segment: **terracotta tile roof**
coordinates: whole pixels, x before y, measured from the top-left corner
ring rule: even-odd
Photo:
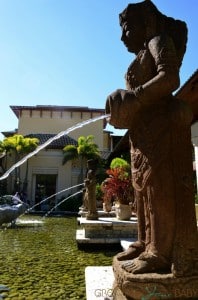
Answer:
[[[101,157],[102,159],[107,160],[109,157],[111,153],[111,151],[100,151]]]
[[[105,113],[105,109],[93,108],[86,107],[82,106],[65,106],[49,105],[45,105],[27,106],[23,106],[11,105],[10,107],[17,117],[18,119],[20,115],[20,112],[24,110],[43,111],[56,111],[79,112],[85,112],[96,113],[100,113],[101,115]]]
[[[187,87],[185,86],[188,86],[189,85],[191,81],[195,79],[197,84],[198,68],[188,79],[179,89],[176,93],[175,95],[177,96],[178,94],[182,93],[183,89]]]
[[[109,160],[111,160],[116,157],[120,157],[120,153],[121,154],[124,152],[128,152],[130,151],[129,136],[129,131],[127,131],[124,136],[118,138],[120,139],[117,139],[117,145],[116,143],[113,149],[113,150],[109,156]]]
[[[60,138],[54,141],[48,146],[47,145],[46,149],[62,149],[67,145],[77,145],[77,141],[76,140],[72,138],[67,135],[65,135]],[[39,139],[40,143],[38,144],[40,145],[44,143],[49,139],[54,137],[57,134],[51,134],[40,133],[36,134],[31,134],[24,136],[26,137],[35,138]]]
[[[179,89],[175,95],[176,95],[176,97],[188,103],[193,113],[193,119],[192,123],[194,123],[198,121],[198,68],[180,89]]]
[[[61,150],[67,145],[73,145],[77,146],[78,144],[76,140],[72,138],[67,135],[66,135],[54,141],[48,146],[47,145],[46,149],[61,149]],[[31,134],[24,136],[27,137],[34,138],[38,138],[40,142],[39,145],[43,144],[44,143],[49,139],[55,136],[55,134],[49,134],[40,133],[36,134]],[[106,160],[109,156],[111,152],[109,151],[100,151],[101,157]]]
[[[43,111],[50,111],[53,116],[53,112],[69,112],[71,113],[76,112],[85,113],[89,113],[91,118],[92,118],[93,114],[101,115],[101,116],[105,114],[105,109],[97,108],[90,108],[86,106],[67,106],[49,105],[45,105],[27,106],[23,106],[11,105],[10,107],[12,111],[13,111],[17,118],[20,118],[22,114],[23,110],[27,110],[31,113],[34,111],[38,111],[42,114]],[[107,123],[106,119],[103,119],[103,128],[105,128]]]
[[[9,137],[15,135],[13,134],[18,134],[18,132],[16,128],[15,130],[9,131],[5,131],[1,132],[4,136],[5,137]]]

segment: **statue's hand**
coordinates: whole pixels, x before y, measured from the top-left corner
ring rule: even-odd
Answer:
[[[133,91],[124,90],[122,89],[118,89],[107,97],[106,105],[105,110],[106,110],[106,114],[110,114],[110,116],[108,120],[109,123],[117,128],[127,129],[131,127],[132,115],[137,111],[137,107],[139,106],[138,100],[133,92]]]
[[[133,97],[134,95],[132,91],[130,91],[122,89],[118,89],[112,93],[107,97],[107,102],[110,98],[112,100],[110,101],[117,102],[122,101],[127,97]]]

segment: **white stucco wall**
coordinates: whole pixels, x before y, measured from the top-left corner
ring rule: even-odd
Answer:
[[[35,200],[36,184],[36,175],[38,174],[51,175],[55,174],[57,177],[56,187],[56,191],[59,192],[67,188],[71,187],[73,183],[72,180],[71,166],[71,162],[68,162],[64,165],[62,165],[62,160],[63,158],[61,150],[41,150],[37,155],[33,157],[29,160],[28,175],[28,191],[27,198],[33,206]],[[25,164],[21,166],[21,178],[23,182],[25,176],[26,166]],[[62,195],[67,195],[70,191],[65,192],[57,195],[55,199],[60,199]]]
[[[50,111],[46,111],[42,112],[42,114],[38,111],[33,111],[30,115],[30,111],[26,110],[23,110],[22,114],[19,120],[19,127],[18,127],[20,134],[25,135],[35,133],[49,133],[56,134],[63,131],[67,130],[69,128],[86,120],[92,119],[96,117],[101,115],[97,113],[75,112],[56,112],[51,113]],[[85,136],[90,135],[94,135],[95,141],[98,145],[101,150],[104,148],[103,141],[103,119],[77,129],[67,134],[71,137],[77,140],[78,137],[82,135]]]
[[[62,109],[62,111],[49,106],[45,109],[37,107],[19,107],[22,109],[18,115],[19,116],[18,129],[18,134],[26,135],[31,134],[36,134],[40,133],[45,134],[57,134],[75,125],[83,122],[86,120],[92,119],[101,115],[101,111],[94,110],[90,109],[78,111],[74,108],[74,111]],[[36,182],[36,175],[43,174],[56,175],[56,192],[60,192],[60,191],[78,184],[80,168],[76,167],[72,167],[72,162],[68,162],[63,167],[62,162],[63,156],[62,149],[58,150],[47,150],[43,149],[37,154],[29,159],[28,164],[29,164],[28,171],[28,191],[27,198],[33,205],[35,200]],[[81,136],[94,135],[94,142],[98,145],[100,150],[108,150],[109,145],[109,134],[104,132],[104,120],[98,120],[100,121],[93,122],[88,125],[79,128],[66,134],[76,140]],[[13,193],[14,173],[12,173],[8,181],[9,191]],[[25,178],[26,164],[24,164],[20,167],[21,171],[21,181],[23,182]],[[66,193],[70,194],[76,190],[70,190]],[[60,199],[62,195],[57,195],[56,199]],[[14,163],[10,161],[10,166]]]

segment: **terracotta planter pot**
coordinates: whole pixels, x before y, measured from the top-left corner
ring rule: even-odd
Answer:
[[[116,215],[117,219],[122,220],[129,220],[131,218],[132,214],[131,206],[130,205],[118,204],[120,203],[116,204],[115,203],[115,207]]]

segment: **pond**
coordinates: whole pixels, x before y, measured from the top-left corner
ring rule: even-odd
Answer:
[[[62,300],[60,299],[69,300],[86,299],[85,282],[84,270],[88,266],[108,266],[112,264],[112,258],[118,251],[109,249],[96,251],[91,250],[87,251],[78,249],[75,238],[77,225],[77,217],[49,217],[44,219],[37,216],[25,216],[21,218],[21,223],[16,228],[0,229],[0,285],[5,285],[10,288],[10,292],[0,292],[3,299],[22,300],[42,300],[47,299]]]

